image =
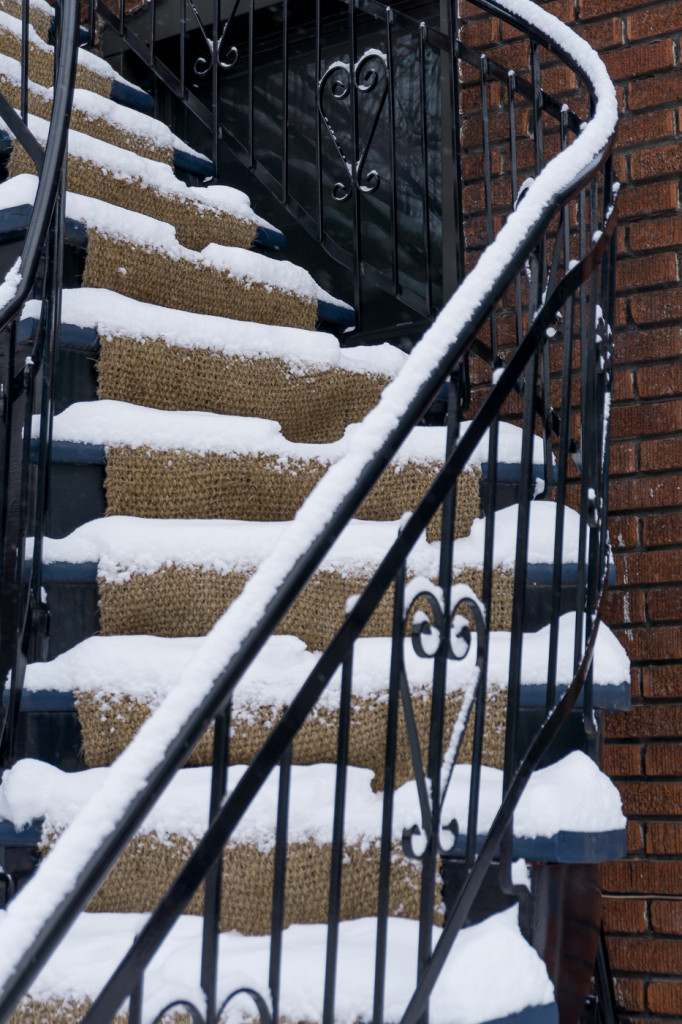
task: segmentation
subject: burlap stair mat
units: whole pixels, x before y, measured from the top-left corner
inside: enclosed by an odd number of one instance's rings
[[[93,228],[89,228],[83,286],[108,289],[147,303],[154,303],[181,310],[273,325],[290,326],[313,330],[317,320],[317,307],[315,301],[258,281],[246,283],[226,271],[220,272],[213,266],[191,261],[185,257],[173,258],[163,251],[108,236]]]
[[[47,49],[37,45],[34,41],[29,41],[29,49],[28,72],[31,79],[46,88],[53,87],[53,70],[54,58],[52,49]],[[75,86],[106,97],[110,96],[113,78],[98,73],[91,68],[77,64]],[[4,26],[0,24],[0,52],[16,60],[21,62],[21,36],[10,31]]]
[[[358,422],[375,404],[391,378],[351,372],[341,367],[320,370],[312,369],[304,375],[292,373],[291,365],[282,358],[245,358],[206,348],[189,349],[167,344],[163,339],[148,339],[141,343],[130,338],[115,336],[109,339],[102,337],[98,365],[98,397],[163,409],[194,410],[274,419],[280,423],[283,435],[289,440],[319,443],[338,440],[349,422]]]
[[[37,6],[29,5],[29,23],[44,42],[49,44],[49,37],[53,19],[53,15],[51,15],[45,10]],[[22,19],[22,4],[21,0],[0,0],[0,10],[18,19]]]
[[[205,455],[170,450],[160,451],[144,446],[133,448],[127,445],[108,447],[105,482],[108,514],[156,518],[214,518],[238,520],[289,521],[327,469],[326,464],[317,459],[289,459],[283,466],[277,455],[262,454],[233,456],[209,452]],[[406,511],[413,510],[438,472],[440,465],[410,462],[395,467],[389,466],[358,511],[357,518],[378,521],[396,520]],[[480,470],[476,468],[459,476],[457,494],[456,537],[468,536],[474,519],[480,515]],[[435,540],[441,530],[439,515],[429,525],[426,538]]]
[[[148,705],[134,697],[77,691],[76,702],[82,737],[84,758],[88,767],[109,765],[131,740],[150,713]],[[383,790],[387,717],[386,694],[384,690],[370,698],[353,697],[348,756],[350,765],[374,771],[373,790]],[[293,744],[293,764],[335,763],[337,752],[338,709],[317,706],[303,724]],[[283,707],[263,706],[256,711],[250,708],[247,713],[233,712],[229,751],[230,764],[249,764],[283,713]],[[507,691],[491,686],[487,693],[482,764],[497,768],[503,768]],[[411,779],[414,775],[402,708],[399,712],[395,773],[396,788]],[[414,695],[412,702],[422,752],[427,751],[431,709],[430,693],[423,691]],[[191,767],[212,764],[213,734],[212,728],[204,735],[186,764]],[[462,704],[462,691],[447,693],[443,725],[444,736],[449,736]],[[470,715],[458,759],[460,763],[471,763],[473,746],[473,719]]]
[[[185,247],[199,251],[211,243],[246,248],[250,248],[255,237],[257,225],[255,220],[242,220],[196,198],[166,194],[138,179],[122,179],[91,161],[69,154],[67,184],[70,191],[94,198],[174,225],[179,243]],[[25,173],[35,173],[33,162],[21,145],[14,140],[9,165],[9,176]]]
[[[144,633],[160,636],[200,636],[206,634],[220,616],[241,591],[249,575],[244,572],[221,573],[214,571],[172,566],[146,574],[134,571],[124,583],[98,580],[101,634],[107,635]],[[345,617],[347,600],[362,591],[369,581],[371,575],[345,574],[322,569],[316,573],[282,620],[275,632],[299,637],[312,650],[324,650]],[[491,605],[491,630],[510,630],[514,582],[512,572],[495,570],[493,574],[493,595]],[[362,636],[391,636],[394,586],[390,586],[363,632]],[[465,568],[453,576],[453,581],[467,584],[480,594],[482,573],[479,569]]]
[[[86,909],[92,912],[143,912],[153,910],[166,891],[193,850],[195,843],[186,837],[174,834],[161,840],[154,832],[135,836]],[[270,932],[275,851],[264,852],[255,845],[228,843],[224,849],[220,930],[235,930],[244,935],[264,935]],[[288,846],[283,925],[321,923],[327,920],[331,855],[331,845],[308,842],[291,842]],[[377,910],[380,843],[375,839],[362,845],[344,844],[340,916],[344,920],[375,915]],[[419,918],[420,866],[405,857],[398,842],[393,847],[389,909],[391,916]],[[196,893],[184,912],[201,915],[203,908],[203,889]]]

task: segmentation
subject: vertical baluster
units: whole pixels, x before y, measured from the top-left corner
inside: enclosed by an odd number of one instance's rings
[[[507,81],[508,95],[508,107],[510,150],[510,165],[512,206],[515,208],[518,198],[519,191],[518,184],[516,110],[515,100],[516,86],[516,74],[510,70]],[[521,342],[524,333],[523,322],[523,308],[521,276],[520,271],[514,274],[514,293],[517,346]]]
[[[525,612],[530,506],[533,485],[532,476],[533,433],[536,383],[538,368],[538,354],[536,350],[527,364],[523,382],[523,427],[522,450],[519,484],[519,495],[512,612],[507,705],[507,718],[505,742],[503,791],[506,792],[517,764],[516,738],[517,734]],[[510,881],[513,840],[513,817],[501,844],[502,889],[515,891]]]
[[[322,177],[322,131],[321,114],[318,103],[316,103],[315,123],[316,127],[315,139],[316,155],[316,180],[317,202],[317,239],[320,244],[324,244],[324,203]],[[321,0],[315,0],[315,72],[316,94],[322,74],[321,27]]]
[[[488,59],[483,53],[480,58],[480,83],[483,150],[483,159],[487,244],[492,243],[494,236],[492,209],[491,164],[489,128],[488,93],[487,87]],[[497,353],[498,344],[497,327],[497,312],[493,308],[490,315],[490,323],[491,345],[494,357]]]
[[[186,96],[186,45],[187,23],[187,12],[186,8],[187,0],[180,0],[180,29],[179,36],[180,58],[180,96],[184,102]]]
[[[572,420],[571,393],[573,366],[573,295],[566,300],[562,325],[562,376],[556,498],[554,557],[552,584],[550,632],[546,700],[547,711],[553,706],[556,699],[556,683],[563,568],[562,554],[565,516],[565,501],[569,447]],[[563,236],[564,272],[568,271],[570,263],[570,204],[563,208],[559,229]],[[567,111],[562,109],[560,123],[562,150],[567,145]]]
[[[333,1024],[338,947],[338,938],[341,902],[344,821],[347,774],[352,674],[352,647],[346,655],[342,664],[339,723],[337,747],[337,764],[331,858],[324,997],[322,1024]]]
[[[269,979],[272,1005],[272,1016],[273,1024],[277,1024],[279,1016],[282,946],[282,933],[284,925],[286,871],[288,832],[288,822],[292,750],[289,746],[280,763],[273,886]]]
[[[206,999],[206,1024],[215,1024],[217,1009],[217,965],[219,941],[223,859],[221,855],[206,876],[204,906],[201,969],[201,983]],[[229,739],[231,720],[231,701],[225,710],[218,714],[215,719],[209,819],[209,823],[214,821],[227,790],[227,782],[229,758]]]
[[[151,30],[149,46],[149,60],[151,65],[153,65],[155,57],[156,27],[156,0],[150,0],[150,10]]]
[[[354,264],[354,302],[356,321],[356,330],[361,330],[362,322],[362,291],[361,286],[362,264],[362,244],[361,199],[357,169],[360,153],[358,115],[358,100],[356,74],[357,51],[356,28],[356,4],[351,0],[348,5],[349,85],[350,91],[351,181],[351,193],[353,228]]]
[[[393,798],[394,793],[400,680],[403,668],[405,566],[403,562],[397,574],[395,584],[392,629],[391,656],[388,697],[381,840],[377,918],[377,933],[375,963],[375,977],[372,1024],[383,1024],[386,964],[392,842]]]
[[[248,80],[247,86],[248,90],[248,139],[249,165],[250,169],[254,169],[255,165],[254,107],[254,55],[255,39],[254,26],[255,0],[249,0],[248,23],[248,66],[247,70]]]
[[[582,656],[584,615],[584,596],[582,592],[584,584],[583,501],[583,473],[585,454],[583,391],[585,386],[584,375],[584,362],[587,345],[586,333],[587,319],[587,287],[584,281],[580,284],[579,301],[580,339],[580,386],[581,396],[580,449],[579,453],[581,482],[580,537],[576,585],[576,621],[574,643],[574,662],[573,671],[576,672]],[[585,257],[587,250],[587,218],[586,189],[582,189],[578,198],[579,238],[579,253],[581,261]]]
[[[282,152],[281,175],[281,201],[285,206],[288,202],[288,118],[289,94],[289,51],[288,47],[289,37],[288,25],[289,19],[288,0],[283,0],[282,55],[283,72],[282,93]]]
[[[422,177],[421,186],[423,210],[423,235],[422,242],[423,246],[426,278],[425,285],[425,295],[429,316],[433,313],[431,264],[430,225],[429,180],[428,151],[428,133],[426,87],[425,47],[427,30],[425,22],[421,22],[419,28],[418,60],[419,64],[420,137],[422,168]]]
[[[143,988],[143,974],[138,980],[130,995],[128,1018],[128,1024],[142,1024]]]
[[[391,275],[394,294],[399,295],[401,291],[399,276],[398,233],[397,176],[396,144],[395,105],[395,84],[392,25],[394,16],[392,8],[387,6],[385,10],[384,26],[387,58],[386,71],[387,76],[390,155],[390,173],[391,177],[390,188],[391,222]]]
[[[22,0],[21,31],[21,71],[20,110],[23,121],[27,124],[28,112],[28,76],[29,54],[29,0]],[[55,60],[54,67],[54,73],[56,76],[57,68],[57,64]],[[56,12],[56,16],[59,20],[60,15]]]
[[[95,46],[95,6],[96,0],[89,0],[88,13],[88,44],[91,48]]]
[[[461,262],[462,256],[459,233],[461,228],[461,220],[459,208],[460,177],[458,160],[459,142],[457,102],[459,98],[455,86],[455,41],[454,30],[456,17],[451,0],[440,0],[439,7],[440,30],[450,45],[439,52],[440,74],[440,96],[441,108],[440,123],[441,145],[441,221],[442,225],[441,248],[443,303],[452,295],[461,279]]]
[[[430,837],[422,861],[418,963],[418,979],[422,977],[430,961],[435,889],[439,846],[441,769],[443,740],[443,725],[451,608],[452,558],[457,491],[456,477],[443,502],[439,568],[439,583],[443,596],[443,632],[434,663],[427,771],[430,782],[431,816]],[[460,367],[449,379],[446,450],[445,457],[449,456],[456,446],[459,435],[460,395]],[[428,1024],[428,1009],[422,1017],[422,1024]]]
[[[212,107],[211,116],[212,148],[212,157],[214,165],[214,174],[217,179],[219,175],[218,165],[219,161],[219,68],[220,61],[219,52],[220,28],[220,0],[213,0],[212,7],[213,20],[212,29],[212,49],[211,82]]]

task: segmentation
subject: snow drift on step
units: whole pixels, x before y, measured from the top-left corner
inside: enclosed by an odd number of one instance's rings
[[[587,755],[576,750],[554,764],[533,773],[514,814],[514,835],[527,838],[550,837],[561,833],[600,833],[626,828],[618,789]],[[23,759],[5,773],[0,790],[0,817],[21,829],[42,818],[45,835],[63,830],[103,785],[110,768],[94,768],[70,774],[39,760]],[[198,841],[208,825],[211,767],[197,767],[178,772],[145,819],[139,832],[156,834],[163,843],[178,835]],[[293,765],[287,834],[289,843],[330,844],[332,836],[336,766],[332,764]],[[372,771],[351,766],[347,769],[344,826],[344,842],[362,847],[380,841],[384,793],[371,791]],[[274,847],[279,793],[279,769],[274,769],[230,837],[229,844],[249,844],[268,854]],[[468,810],[470,766],[463,764],[455,766],[442,813],[444,822],[456,819],[465,832]],[[487,832],[502,801],[503,772],[498,769],[482,766],[478,834]],[[400,843],[404,830],[420,822],[419,799],[415,782],[406,782],[394,793],[393,842]],[[228,793],[232,792],[247,768],[234,765],[228,771]]]
[[[553,989],[543,961],[521,935],[516,907],[461,931],[436,985],[430,1005],[431,1024],[481,1024],[530,1007],[553,1003]],[[30,988],[29,997],[42,1003],[52,999],[90,1001],[104,984],[150,916],[143,914],[83,914],[78,919]],[[204,998],[199,982],[202,919],[195,917],[183,917],[176,923],[145,973],[142,1024],[150,1024],[170,1001],[185,1000],[204,1010]],[[283,934],[280,1006],[280,1017],[293,1021],[320,1022],[323,1002],[327,925],[291,925]],[[372,1017],[376,939],[376,919],[368,918],[340,923],[334,1024],[352,1024]],[[264,936],[245,937],[233,932],[220,935],[217,972],[219,1004],[238,988],[250,988],[265,995],[269,990],[270,937]],[[399,1021],[416,984],[418,922],[389,918],[385,1021]],[[232,1000],[223,1012],[224,1024],[241,1024],[259,1018],[253,1003],[245,996]],[[434,945],[442,931],[434,926],[432,938]]]
[[[155,708],[176,685],[201,646],[204,638],[172,638],[144,636],[93,636],[48,662],[37,662],[26,666],[25,691],[96,692],[103,698],[127,695]],[[233,715],[244,716],[260,707],[280,708],[290,703],[317,662],[320,654],[308,650],[301,639],[287,635],[270,637],[237,686],[233,698]],[[353,657],[352,694],[356,699],[387,699],[391,638],[369,637],[356,640]],[[609,627],[602,623],[597,639],[593,662],[595,687],[622,684],[630,679],[629,661],[624,649]],[[523,636],[521,680],[524,685],[546,686],[550,635],[550,626]],[[558,624],[557,686],[561,689],[573,680],[575,613],[565,613]],[[487,680],[489,686],[506,689],[509,667],[510,633],[490,632]],[[410,640],[404,642],[405,673],[412,694],[431,692],[433,669],[431,661],[417,656]],[[447,661],[447,692],[467,688],[478,680],[475,634],[468,652],[461,661]],[[341,668],[337,669],[318,702],[322,708],[339,708]]]

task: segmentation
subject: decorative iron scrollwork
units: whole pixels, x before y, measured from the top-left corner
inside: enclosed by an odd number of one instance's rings
[[[353,66],[340,61],[333,62],[327,69],[318,84],[318,107],[320,115],[339,157],[346,169],[349,180],[347,184],[337,180],[332,189],[332,196],[338,203],[347,200],[356,188],[365,193],[371,194],[379,188],[382,179],[377,169],[364,170],[367,156],[375,134],[388,93],[387,57],[382,51],[373,48],[366,51]],[[357,153],[349,157],[339,138],[339,134],[325,108],[325,103],[328,96],[333,100],[340,102],[347,100],[354,102],[353,93],[367,95],[377,90],[378,99],[372,115],[365,143],[362,147],[358,138],[355,146]]]
[[[403,629],[409,624],[412,647],[419,658],[434,658],[441,653],[449,661],[463,661],[470,652],[472,640],[471,619],[477,639],[477,680],[465,690],[462,706],[455,722],[443,758],[441,769],[439,805],[435,814],[429,785],[424,772],[415,716],[404,667],[400,679],[400,693],[421,813],[421,825],[415,824],[403,830],[402,845],[405,855],[416,860],[422,858],[432,837],[434,821],[438,823],[438,849],[443,856],[455,851],[460,835],[459,823],[454,819],[445,825],[439,822],[466,726],[475,700],[480,674],[485,671],[486,629],[484,610],[478,598],[468,586],[460,584],[453,587],[451,593],[452,610],[447,621],[439,588],[407,589]],[[446,846],[443,833],[450,833],[452,840]],[[428,614],[419,604],[428,606]]]
[[[229,70],[235,65],[238,59],[238,49],[233,45],[221,60],[221,52],[237,4],[235,4],[223,27],[219,38],[215,43],[207,34],[204,27],[197,9],[193,0],[187,0],[209,52],[209,57],[200,56],[194,61],[193,70],[198,77],[203,77],[207,75],[217,61],[218,67],[223,70]]]
[[[200,1011],[195,1004],[188,1000],[182,999],[173,1000],[157,1013],[151,1024],[160,1024],[172,1010],[180,1009],[191,1018],[193,1024],[217,1024],[229,1003],[235,998],[240,995],[248,996],[253,1002],[257,1010],[260,1024],[273,1024],[271,1011],[267,1002],[260,993],[248,987],[240,987],[225,998],[213,1017],[209,1020],[204,1012]]]

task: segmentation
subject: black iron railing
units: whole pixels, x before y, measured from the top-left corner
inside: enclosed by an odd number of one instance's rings
[[[201,972],[204,1006],[171,999],[168,1007],[214,1024],[226,1004],[217,975],[223,849],[271,772],[279,770],[275,881],[272,898],[269,991],[250,994],[264,1023],[279,1017],[292,741],[336,671],[342,672],[328,915],[323,1022],[334,1020],[354,643],[386,594],[392,591],[393,624],[384,751],[384,796],[376,911],[377,928],[373,1021],[383,1021],[398,712],[406,723],[421,816],[404,836],[404,851],[421,864],[417,986],[403,1014],[402,1024],[414,1024],[427,1014],[430,994],[491,862],[499,852],[503,888],[523,899],[511,873],[513,815],[523,789],[582,692],[584,732],[595,739],[590,668],[609,560],[606,512],[614,275],[615,186],[610,155],[615,127],[615,97],[604,71],[587,46],[550,17],[517,0],[514,15],[500,1],[476,0],[477,7],[518,35],[523,52],[518,67],[476,52],[454,34],[458,24],[448,3],[450,35],[418,25],[421,43],[437,38],[440,53],[450,55],[445,91],[452,105],[457,249],[449,251],[457,284],[467,252],[489,244],[362,426],[355,449],[330,470],[301,509],[283,546],[276,549],[212,631],[185,682],[150,719],[109,773],[102,790],[7,909],[5,935],[30,904],[34,926],[11,946],[10,961],[0,972],[0,1017],[10,1013],[207,728],[215,726],[210,818],[206,833],[87,1014],[88,1024],[109,1021],[128,998],[131,1022],[142,1020],[145,970],[200,885],[206,884]],[[446,382],[448,390],[447,442],[442,465],[310,675],[228,797],[227,793],[231,699],[239,680]],[[512,616],[504,761],[504,798],[481,846],[476,843],[489,639],[495,602],[498,427],[504,413],[523,427],[514,540]],[[517,742],[523,634],[528,625],[528,584],[531,517],[537,500],[555,508],[546,610],[550,628],[545,721],[525,750]],[[431,947],[438,865],[459,829],[441,816],[467,723],[473,723],[473,755],[464,853],[465,879],[446,912],[441,938]],[[458,479],[480,442],[487,446],[485,527],[477,595],[453,581]],[[349,4],[350,57],[318,77],[311,98],[320,136],[326,130],[324,88],[350,93],[352,126],[358,88],[378,71],[353,48],[358,13],[375,13],[372,0]],[[212,74],[211,124],[217,148],[221,72],[229,73],[229,22],[214,3],[211,29],[201,33],[211,52],[194,70]],[[196,114],[205,110],[186,81],[184,58],[177,83],[157,56],[154,36],[143,45],[129,26],[123,3],[115,20],[101,1],[96,8]],[[429,736],[424,744],[417,735],[406,673],[405,643],[433,662]],[[476,643],[478,677],[449,736],[443,730],[448,665]],[[413,584],[410,553],[440,513],[439,568],[435,587]],[[577,75],[592,114],[584,122],[542,85],[557,66]],[[355,127],[348,181],[338,180],[356,209],[376,181]],[[575,611],[574,680],[560,697],[556,686],[560,613]],[[467,206],[466,189],[479,181],[483,215]],[[575,552],[570,573],[564,561],[564,539],[572,529]],[[186,5],[180,4],[179,47],[186,54]],[[381,7],[387,26],[408,24],[399,12]],[[249,53],[255,53],[254,3],[249,4]],[[534,436],[541,437],[544,455],[539,484]],[[458,168],[464,155],[472,159],[465,187]],[[389,73],[391,46],[375,59]],[[479,135],[464,152],[460,142],[468,130]],[[389,78],[383,108],[394,104]],[[428,230],[421,258],[430,261]],[[560,155],[547,167],[549,145]],[[472,419],[462,422],[462,412],[470,403]],[[368,267],[362,251],[355,271]],[[494,218],[508,215],[502,229]]]
[[[38,182],[31,219],[18,257],[5,279],[3,308],[0,312],[1,363],[0,474],[0,533],[2,537],[0,572],[2,595],[0,602],[0,679],[4,683],[0,698],[0,766],[11,764],[26,660],[40,658],[48,635],[48,610],[42,594],[41,559],[47,498],[48,465],[51,440],[54,369],[60,329],[64,235],[65,171],[68,129],[75,77],[78,27],[76,0],[67,0],[56,10],[53,108],[49,138],[44,151],[28,127],[29,4],[22,3],[21,109],[18,113],[0,92],[0,117],[34,161]],[[30,298],[42,299],[39,333],[30,351],[18,350],[16,329],[23,305]],[[31,473],[28,455],[32,418],[34,412],[40,416],[40,458],[35,472]],[[28,581],[24,575],[27,537],[33,537],[34,551]]]

